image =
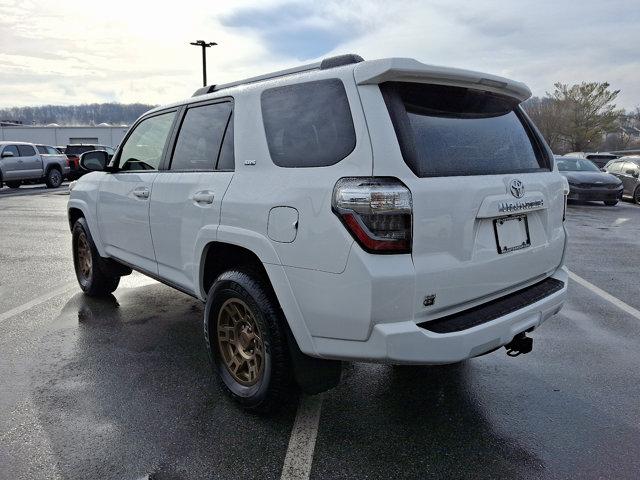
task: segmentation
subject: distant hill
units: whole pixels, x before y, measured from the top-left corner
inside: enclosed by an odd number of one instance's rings
[[[47,105],[31,107],[14,107],[0,109],[0,121],[18,122],[27,125],[44,125],[52,123],[60,125],[97,125],[101,123],[107,123],[115,125],[130,125],[143,113],[156,106],[136,103],[132,104],[108,103],[96,104],[89,104],[64,106],[56,105]]]

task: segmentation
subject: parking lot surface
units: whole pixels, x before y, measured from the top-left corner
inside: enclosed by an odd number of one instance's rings
[[[74,283],[64,190],[6,194],[1,190],[0,204],[0,478],[101,479],[281,478],[286,458],[295,424],[298,403],[295,399],[273,418],[243,413],[221,393],[209,368],[201,332],[202,305],[198,301],[135,273],[124,279],[113,297],[100,300],[84,297]],[[640,207],[624,202],[613,208],[592,204],[571,204],[567,213],[570,238],[567,266],[583,283],[571,282],[567,306],[534,334],[534,351],[512,359],[500,351],[456,365],[435,367],[396,367],[366,364],[348,364],[342,385],[318,398],[319,418],[309,460],[310,478],[637,478],[640,467],[640,320],[633,312],[639,310]],[[598,294],[598,288],[615,297],[615,302]]]

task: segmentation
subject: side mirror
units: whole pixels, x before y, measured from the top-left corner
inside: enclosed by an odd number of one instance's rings
[[[633,177],[638,178],[640,176],[640,172],[638,171],[634,171],[632,174]]]
[[[109,161],[107,152],[103,151],[95,150],[93,151],[86,152],[80,155],[79,160],[80,166],[84,169],[90,171],[104,171]]]
[[[10,151],[4,151],[1,156],[1,158],[3,158],[14,157],[14,153]]]

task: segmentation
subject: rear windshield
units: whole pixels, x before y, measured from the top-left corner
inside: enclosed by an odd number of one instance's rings
[[[517,101],[504,96],[478,90],[456,87],[414,83],[388,82],[380,85],[394,126],[405,162],[418,177],[476,175],[534,172],[549,166],[542,147],[519,110]]]
[[[593,171],[600,172],[599,168],[592,162],[586,159],[574,158],[561,157],[556,159],[556,163],[559,171]]]
[[[91,151],[97,149],[93,146],[84,145],[82,146],[76,146],[70,145],[66,147],[65,153],[68,155],[79,155],[86,152]]]

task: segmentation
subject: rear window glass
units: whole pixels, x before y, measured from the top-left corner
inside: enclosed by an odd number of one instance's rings
[[[261,97],[262,112],[269,151],[274,164],[283,167],[318,167],[336,164],[352,152],[356,143],[355,131],[344,85],[339,79],[328,79],[284,86],[265,90]]]
[[[404,160],[418,177],[502,174],[536,171],[548,167],[542,150],[534,136],[525,125],[516,101],[504,96],[478,90],[455,87],[414,83],[388,82],[380,85],[397,134]]]
[[[23,157],[33,156],[37,154],[33,146],[29,145],[18,145],[18,148],[20,156]]]
[[[66,147],[65,153],[68,155],[79,155],[86,152],[96,150],[95,146],[75,146],[71,145]]]
[[[213,170],[216,166],[222,142],[231,112],[231,104],[228,102],[188,108],[180,129],[171,164],[171,170],[195,171],[202,170]]]

